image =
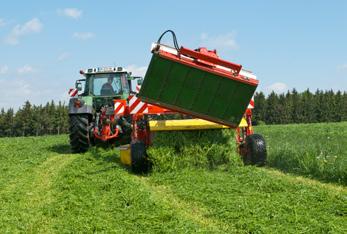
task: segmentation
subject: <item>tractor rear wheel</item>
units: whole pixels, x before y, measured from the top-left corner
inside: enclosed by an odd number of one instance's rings
[[[257,134],[253,134],[246,137],[246,141],[243,147],[244,147],[244,151],[243,160],[245,165],[251,165],[264,166],[266,162],[267,154],[267,152],[265,140],[261,135]]]
[[[149,164],[148,157],[146,153],[146,147],[144,142],[142,141],[135,141],[130,144],[131,150],[131,167],[133,172],[137,174],[145,173],[148,172],[149,168]]]
[[[71,148],[74,153],[79,153],[87,151],[90,145],[89,127],[89,123],[88,116],[86,115],[70,115],[70,136],[69,134]]]

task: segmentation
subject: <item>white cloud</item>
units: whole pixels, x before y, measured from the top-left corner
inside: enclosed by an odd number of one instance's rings
[[[23,105],[26,100],[28,100],[33,104],[39,105],[40,104],[44,104],[49,101],[54,100],[55,102],[60,101],[64,101],[66,105],[69,98],[68,93],[68,87],[74,87],[74,82],[68,74],[66,77],[60,76],[56,76],[53,73],[52,76],[48,76],[38,73],[34,75],[26,76],[22,76],[14,74],[9,77],[9,76],[5,79],[0,79],[0,92],[2,96],[0,99],[0,110],[3,106],[6,110],[11,107],[17,109]]]
[[[22,25],[19,24],[15,26],[5,40],[6,43],[13,45],[15,45],[19,43],[19,38],[25,35],[33,33],[38,33],[42,31],[43,26],[40,20],[36,18],[34,18],[26,22]]]
[[[9,69],[7,65],[2,65],[4,66],[0,66],[0,75],[2,75],[7,74],[7,73]]]
[[[144,77],[147,70],[147,67],[145,66],[130,65],[126,67],[126,70],[133,73],[131,74],[134,76],[139,76]]]
[[[76,8],[66,8],[64,9],[58,9],[57,11],[59,15],[61,15],[74,19],[78,19],[82,17],[82,12],[83,14],[82,10],[80,10]]]
[[[0,18],[0,27],[2,27],[6,25],[6,23],[4,19]]]
[[[343,64],[338,66],[338,70],[340,70],[347,71],[347,63]]]
[[[228,33],[219,35],[211,36],[206,33],[202,33],[200,38],[201,40],[202,45],[207,47],[210,49],[229,49],[234,50],[239,48],[238,44],[236,42],[235,37],[235,33]]]
[[[75,32],[73,35],[74,38],[81,40],[86,40],[90,39],[94,37],[94,34],[90,32]]]
[[[275,82],[277,83],[274,83],[268,86],[267,89],[267,90],[269,93],[273,91],[276,93],[282,93],[286,91],[287,89],[288,91],[288,87],[287,84],[279,82]]]
[[[4,108],[7,109],[11,107],[13,108],[17,108],[24,104],[24,103],[28,98],[29,96],[33,94],[33,90],[29,84],[26,81],[15,78],[10,80],[4,79],[0,79],[0,92],[3,96],[4,97],[0,99],[0,108]]]
[[[63,61],[67,60],[70,56],[70,53],[66,52],[64,52],[60,54],[57,59],[59,61]]]
[[[17,73],[21,75],[24,74],[32,73],[36,71],[35,70],[32,66],[28,65],[24,65],[24,66],[17,69]]]

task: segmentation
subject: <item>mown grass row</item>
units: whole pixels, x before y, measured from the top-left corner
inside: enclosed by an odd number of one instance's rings
[[[198,146],[194,143],[178,146],[169,146],[177,151],[178,159],[183,159],[184,163],[179,160],[159,160],[156,166],[166,166],[166,169],[156,169],[148,176],[136,176],[119,164],[118,151],[93,148],[85,154],[70,154],[67,136],[30,138],[0,139],[0,144],[3,150],[0,154],[1,187],[0,196],[0,232],[58,233],[77,232],[156,233],[156,232],[185,233],[201,232],[206,233],[276,233],[280,232],[293,233],[303,232],[314,233],[325,233],[329,232],[344,233],[346,229],[346,187],[329,185],[303,178],[290,176],[269,169],[240,166],[240,162],[213,148],[209,148],[217,138],[211,139],[208,135],[217,133],[208,133],[197,136],[207,142],[202,146]],[[229,133],[218,134],[223,139],[228,139]],[[180,140],[190,141],[182,137],[188,137],[186,133],[180,136]],[[201,162],[203,156],[210,158]]]
[[[268,148],[268,155],[267,166],[277,168],[285,172],[289,172],[324,181],[347,185],[347,122],[340,123],[305,124],[289,125],[279,125],[259,126],[255,127],[255,132],[261,134],[265,137]],[[242,165],[240,158],[236,153],[236,146],[233,130],[208,130],[210,131],[160,132],[155,134],[153,146],[148,151],[154,164],[154,170],[163,172],[166,171],[174,171],[181,168],[204,168],[213,169],[222,166],[227,167],[230,165]]]
[[[177,170],[185,168],[196,168],[215,169],[219,167],[225,167],[238,165],[242,165],[240,158],[237,154],[234,131],[229,129],[218,130],[190,131],[164,132],[156,132],[153,138],[153,144],[147,151],[153,164],[153,170],[159,172],[177,171]]]
[[[339,123],[300,124],[284,125],[256,126],[255,131],[263,135],[267,141],[268,149],[268,166],[277,168],[283,171],[302,175],[324,181],[338,183],[347,185],[347,122]]]

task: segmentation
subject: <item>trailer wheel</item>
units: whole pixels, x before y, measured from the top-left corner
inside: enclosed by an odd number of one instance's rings
[[[74,153],[79,153],[87,151],[90,145],[89,128],[88,129],[89,123],[88,116],[86,115],[70,115],[70,126],[69,131],[70,129],[70,136],[69,134],[71,148]]]
[[[264,166],[266,162],[267,155],[266,144],[264,139],[261,135],[257,134],[253,134],[248,136],[247,135],[246,141],[244,147],[244,151],[243,160],[245,165],[251,165]]]
[[[142,141],[136,141],[130,144],[131,152],[131,167],[133,172],[137,174],[145,173],[148,172],[150,163],[149,165],[148,157],[146,153],[146,147],[144,142]]]

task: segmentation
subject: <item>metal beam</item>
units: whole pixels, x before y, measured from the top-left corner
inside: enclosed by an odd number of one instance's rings
[[[150,120],[149,122],[150,130],[153,131],[171,131],[190,130],[197,130],[212,129],[216,129],[229,128],[229,127],[208,121],[200,119],[184,119],[180,120]]]

